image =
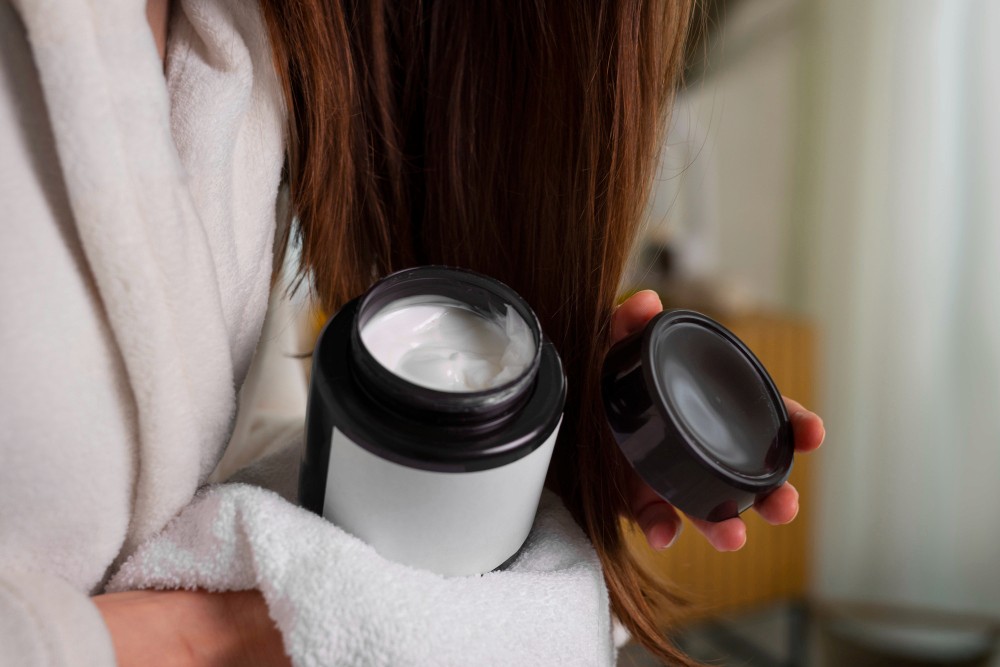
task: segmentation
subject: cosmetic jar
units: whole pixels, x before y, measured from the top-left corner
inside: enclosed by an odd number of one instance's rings
[[[602,394],[608,422],[621,450],[640,477],[665,500],[692,517],[718,522],[735,516],[783,484],[791,469],[794,445],[791,425],[781,396],[762,364],[734,334],[707,316],[688,310],[669,310],[654,317],[643,330],[616,344],[606,356],[602,373]]]
[[[300,503],[374,547],[385,558],[446,575],[468,575],[492,571],[516,556],[532,525],[561,418],[565,399],[565,380],[559,356],[542,332],[536,314],[516,292],[492,278],[461,269],[427,266],[400,271],[379,281],[363,295],[345,305],[326,325],[315,346],[307,417],[306,447],[300,471]]]

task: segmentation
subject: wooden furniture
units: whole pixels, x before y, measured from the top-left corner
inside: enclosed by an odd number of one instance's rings
[[[796,458],[790,480],[800,492],[800,516],[789,526],[770,527],[752,512],[744,513],[748,528],[748,542],[740,552],[719,554],[688,523],[673,547],[658,553],[651,551],[640,533],[632,532],[629,545],[644,563],[669,581],[689,604],[670,613],[661,620],[664,626],[675,626],[746,606],[779,600],[804,598],[807,590],[810,559],[810,513],[814,500],[810,456]],[[813,329],[803,321],[781,315],[754,314],[733,317],[715,316],[742,339],[761,360],[784,395],[795,398],[808,407],[814,406],[815,366],[815,335]]]

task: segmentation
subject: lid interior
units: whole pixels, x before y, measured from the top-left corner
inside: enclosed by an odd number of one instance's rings
[[[780,397],[760,364],[733,335],[706,319],[683,317],[678,320],[664,318],[650,340],[651,369],[656,387],[671,418],[677,425],[696,454],[714,467],[723,469],[740,477],[757,479],[782,472],[789,456],[782,456],[781,426],[785,419]]]

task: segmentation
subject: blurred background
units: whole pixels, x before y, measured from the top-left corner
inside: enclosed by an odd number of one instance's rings
[[[792,526],[771,528],[752,520],[748,545],[740,554],[714,554],[690,528],[668,552],[648,557],[652,566],[674,581],[691,603],[664,621],[694,657],[727,665],[998,665],[1000,614],[1000,1],[986,0],[701,0],[698,37],[692,45],[686,84],[676,104],[641,246],[636,251],[629,288],[656,288],[667,306],[693,307],[716,315],[737,332],[768,366],[781,389],[823,415],[829,436],[822,452],[797,462],[793,478],[802,495],[803,517]],[[620,664],[650,665],[640,650],[627,646]]]

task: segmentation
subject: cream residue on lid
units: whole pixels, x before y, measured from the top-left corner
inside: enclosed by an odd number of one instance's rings
[[[506,312],[487,317],[456,300],[434,295],[423,295],[399,299],[392,302],[374,315],[360,331],[362,341],[369,351],[383,366],[412,383],[432,389],[459,392],[479,391],[499,386],[520,376],[532,361],[535,353],[535,345],[531,331],[525,322],[511,306],[507,305]]]

